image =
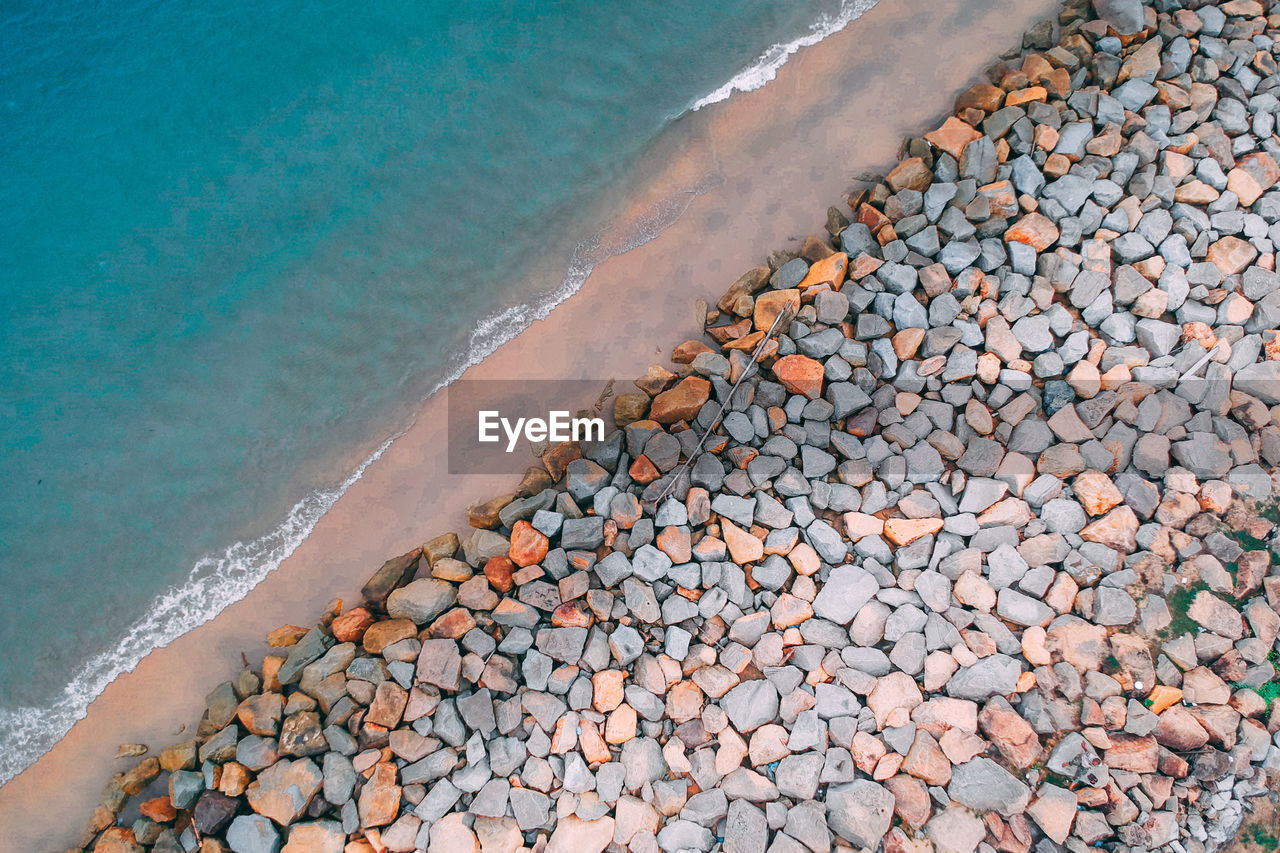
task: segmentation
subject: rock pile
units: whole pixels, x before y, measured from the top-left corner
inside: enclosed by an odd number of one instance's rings
[[[741,276],[720,301],[705,341],[688,341],[615,402],[620,429],[598,444],[553,447],[512,496],[474,507],[468,536],[444,535],[378,569],[354,609],[335,607],[311,630],[284,628],[271,638],[282,652],[212,690],[197,734],[113,780],[84,845],[100,853],[275,853],[704,851],[794,853],[863,849],[908,853],[1211,850],[1229,838],[1280,762],[1274,656],[1280,624],[1280,577],[1263,514],[1280,457],[1280,310],[1276,36],[1280,16],[1259,2],[1071,1],[1058,18],[1027,33],[1022,54],[960,97],[954,117],[908,145],[892,173],[830,214],[828,234]],[[775,339],[764,334],[784,310],[794,312]]]

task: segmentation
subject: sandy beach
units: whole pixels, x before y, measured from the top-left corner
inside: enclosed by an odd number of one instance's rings
[[[934,0],[885,0],[844,31],[793,57],[771,84],[683,118],[645,158],[645,165],[621,191],[637,212],[711,175],[716,187],[692,197],[680,218],[653,240],[599,265],[579,293],[468,373],[467,378],[616,378],[619,393],[652,362],[665,362],[673,345],[696,335],[694,300],[713,301],[742,271],[759,263],[774,248],[796,248],[804,236],[821,232],[826,207],[840,204],[859,173],[887,171],[904,135],[930,130],[950,109],[955,95],[977,79],[998,52],[1017,45],[1022,32],[1058,7],[1047,0]],[[0,790],[0,851],[63,850],[75,842],[105,783],[118,768],[112,761],[119,743],[142,742],[157,750],[193,728],[210,688],[240,670],[240,655],[260,661],[267,632],[283,623],[310,624],[330,598],[356,602],[360,586],[383,561],[449,529],[465,534],[467,504],[512,488],[511,477],[447,475],[445,398],[439,395],[424,404],[413,427],[383,455],[320,522],[309,539],[249,596],[166,648],[151,653],[135,671],[116,680],[91,706],[88,715],[49,753]]]

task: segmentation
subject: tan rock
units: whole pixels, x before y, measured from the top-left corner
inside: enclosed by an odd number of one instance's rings
[[[905,546],[924,536],[932,534],[942,529],[943,521],[939,518],[912,519],[898,518],[891,518],[884,522],[884,536],[894,545]]]
[[[902,771],[923,781],[929,785],[945,786],[950,780],[952,770],[951,763],[937,742],[928,732],[918,728],[913,742],[901,766]]]
[[[884,530],[884,521],[875,516],[856,512],[846,512],[843,517],[846,536],[855,543],[866,536],[880,535]]]
[[[1251,243],[1234,236],[1228,235],[1210,245],[1206,256],[1206,260],[1217,265],[1224,275],[1231,275],[1241,273],[1257,256],[1257,251]]]
[[[474,832],[465,824],[466,815],[461,812],[452,812],[430,824],[427,853],[480,853],[480,843]]]
[[[1136,773],[1153,773],[1157,771],[1159,760],[1159,745],[1153,736],[1140,737],[1120,732],[1110,734],[1111,746],[1104,751],[1104,761],[1111,770],[1126,770]]]
[[[733,561],[740,565],[757,562],[763,557],[763,542],[748,532],[742,530],[727,520],[721,518],[721,533]]]
[[[1247,208],[1252,206],[1262,194],[1275,185],[1280,178],[1280,169],[1272,158],[1264,151],[1244,156],[1238,160],[1235,168],[1231,169],[1227,176],[1227,189],[1237,194],[1242,206]]]
[[[886,177],[885,182],[896,192],[906,189],[912,189],[921,191],[926,190],[934,177],[932,173],[921,157],[910,157],[900,162]]]
[[[1151,733],[1162,746],[1177,751],[1186,752],[1202,748],[1209,740],[1209,734],[1188,709],[1181,705],[1172,705],[1159,714],[1159,721]]]
[[[1046,835],[1057,844],[1063,844],[1069,835],[1076,818],[1078,807],[1077,797],[1072,791],[1044,782],[1037,789],[1037,797],[1029,806],[1027,812]]]
[[[1136,535],[1140,523],[1133,511],[1127,506],[1121,505],[1102,517],[1092,522],[1080,531],[1080,536],[1087,541],[1096,542],[1125,553],[1129,553],[1137,550]]]
[[[798,311],[800,307],[801,297],[800,290],[793,288],[762,293],[755,300],[753,315],[753,323],[756,330],[765,331],[770,329],[780,314],[789,308]]]
[[[254,782],[250,784],[245,793],[246,800],[254,811],[271,819],[281,825],[289,825],[301,817],[311,799],[319,790],[323,782],[323,775],[314,762],[305,757],[293,761],[281,760],[262,771]],[[399,787],[396,791],[396,808],[399,803]],[[391,768],[394,780],[394,765],[385,765]]]
[[[1101,515],[1123,502],[1123,496],[1110,477],[1102,472],[1090,469],[1077,475],[1072,485],[1076,497],[1090,516]]]
[[[876,719],[877,729],[905,725],[910,719],[911,711],[923,702],[923,696],[914,679],[909,675],[900,671],[895,671],[878,679],[876,685],[866,699],[867,707],[871,709]]]

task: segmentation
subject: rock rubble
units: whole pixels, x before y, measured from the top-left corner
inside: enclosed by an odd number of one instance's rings
[[[1280,580],[1269,513],[1280,450],[1280,280],[1274,268],[1280,225],[1276,3],[1071,0],[1056,19],[1027,33],[1023,51],[959,97],[955,115],[905,147],[897,167],[828,216],[829,232],[744,274],[720,299],[703,340],[686,342],[614,402],[618,430],[599,443],[552,447],[512,496],[473,508],[468,535],[444,534],[379,568],[352,610],[335,605],[314,628],[276,631],[277,652],[211,692],[197,734],[113,779],[82,845],[99,853],[311,853],[698,851],[794,853],[871,849],[895,853],[1082,853],[1087,849],[1204,853],[1225,843],[1280,769],[1276,644],[1280,628]]]

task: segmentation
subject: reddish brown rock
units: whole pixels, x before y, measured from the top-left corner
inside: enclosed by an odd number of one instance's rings
[[[340,642],[361,642],[367,629],[373,624],[374,618],[371,612],[365,607],[357,607],[345,613],[337,616],[331,624],[331,630],[335,638]]]
[[[925,139],[937,148],[945,151],[957,160],[959,160],[965,147],[974,140],[981,138],[982,134],[972,126],[954,117],[948,117],[941,127],[925,135]]]
[[[526,567],[540,563],[547,553],[549,546],[549,539],[545,535],[538,531],[527,521],[522,520],[516,522],[512,529],[508,555],[514,564],[521,567]]]
[[[803,355],[793,354],[780,359],[774,364],[773,371],[776,378],[791,393],[801,394],[811,399],[818,399],[822,394],[824,371],[822,363]]]
[[[493,556],[487,561],[484,567],[484,574],[491,587],[499,593],[509,592],[514,586],[513,577],[516,566],[508,556]]]
[[[670,390],[663,392],[655,397],[651,406],[650,415],[657,423],[670,424],[695,418],[702,407],[710,397],[710,383],[701,377],[691,376],[686,378]]]

